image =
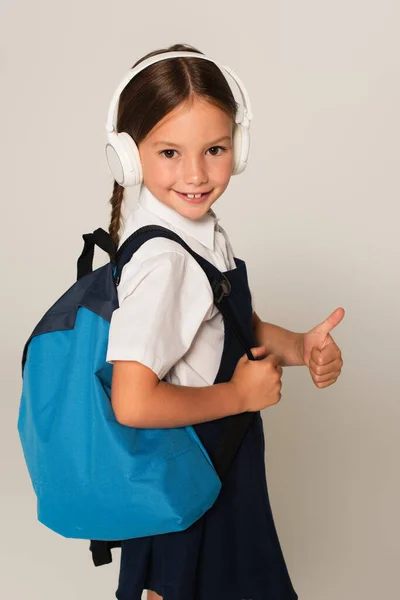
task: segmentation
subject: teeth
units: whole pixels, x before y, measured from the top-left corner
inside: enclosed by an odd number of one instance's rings
[[[200,198],[202,194],[185,194],[187,197],[191,199],[196,198]]]

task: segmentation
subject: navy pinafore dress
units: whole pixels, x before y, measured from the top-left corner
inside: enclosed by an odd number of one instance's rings
[[[131,539],[122,541],[118,588],[115,595],[118,600],[141,600],[143,590],[153,590],[166,600],[296,600],[298,596],[291,583],[275,527],[268,494],[265,467],[265,443],[262,419],[259,411],[254,413],[254,417],[225,476],[220,493],[214,504],[203,516],[184,531]],[[222,273],[231,283],[231,294],[225,298],[241,327],[241,333],[249,348],[257,346],[252,329],[252,303],[245,262],[235,257],[236,268]],[[245,351],[224,318],[225,337],[221,362],[214,384],[230,381],[238,361]],[[212,459],[216,447],[229,417],[194,425],[196,431]],[[221,272],[211,263],[197,254],[198,260],[206,271],[221,280]]]

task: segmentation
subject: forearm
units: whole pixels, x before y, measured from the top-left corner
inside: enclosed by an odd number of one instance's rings
[[[175,385],[160,380],[151,396],[147,398],[145,403],[138,403],[133,401],[129,404],[132,408],[131,414],[123,424],[139,428],[170,428],[181,427],[218,419],[227,416],[244,412],[243,401],[237,394],[236,387],[230,382],[222,383],[201,387],[194,387]]]
[[[281,357],[280,364],[283,366],[300,366],[304,365],[300,351],[303,335],[302,333],[296,333],[275,325],[263,321],[259,319],[254,322],[253,329],[258,346],[265,346],[269,354],[274,353]]]

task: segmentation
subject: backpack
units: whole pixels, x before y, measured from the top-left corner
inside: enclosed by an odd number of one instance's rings
[[[111,316],[118,305],[117,287],[123,267],[142,243],[154,236],[167,237],[181,244],[200,263],[199,256],[176,234],[170,230],[156,225],[148,225],[137,230],[118,249],[109,234],[101,228],[83,236],[84,247],[77,264],[77,280],[46,312],[25,344],[22,359],[22,389],[18,420],[18,430],[25,460],[37,500],[37,517],[39,522],[64,537],[106,541],[120,540],[184,530],[202,516],[214,503],[219,494],[224,476],[254,415],[250,412],[234,415],[212,462],[193,426],[164,429],[142,429],[122,425],[116,420],[111,403],[112,364],[105,362]],[[243,338],[228,305],[224,301],[230,290],[228,279],[219,280],[202,265],[214,293],[214,301],[239,339],[250,359],[254,359]],[[109,254],[110,261],[96,270],[92,268],[95,245]]]

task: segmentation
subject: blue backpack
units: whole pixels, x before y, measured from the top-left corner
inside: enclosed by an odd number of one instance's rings
[[[40,320],[25,345],[22,360],[22,391],[18,421],[18,430],[25,460],[37,499],[37,517],[40,522],[55,532],[69,538],[93,540],[118,540],[184,530],[203,515],[214,503],[220,491],[224,475],[254,415],[248,412],[234,416],[230,429],[221,441],[217,455],[212,462],[193,426],[165,429],[143,429],[125,426],[116,420],[111,403],[112,364],[105,362],[110,322],[113,311],[118,307],[117,287],[123,267],[143,242],[158,235],[175,240],[194,256],[206,273],[214,294],[214,301],[240,340],[249,358],[253,358],[224,299],[230,292],[229,282],[217,269],[211,272],[204,260],[197,254],[174,232],[156,225],[149,225],[141,228],[131,235],[118,250],[110,235],[101,228],[83,236],[85,246],[78,260],[78,279],[55,303]],[[93,271],[92,267],[95,244],[109,254],[110,262]]]

